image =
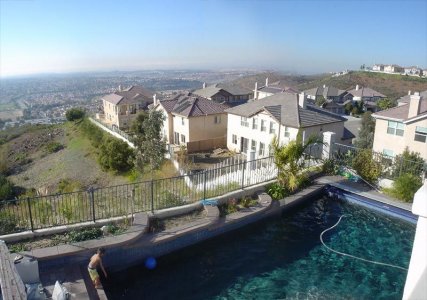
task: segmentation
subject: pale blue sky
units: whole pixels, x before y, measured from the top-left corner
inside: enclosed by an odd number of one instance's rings
[[[45,72],[64,72],[106,70],[221,68],[265,68],[310,73],[341,70],[347,68],[358,68],[361,64],[390,63],[427,67],[427,1],[385,1],[291,1],[285,0],[261,1],[228,0],[164,1],[53,0],[0,0],[0,76],[4,76]]]

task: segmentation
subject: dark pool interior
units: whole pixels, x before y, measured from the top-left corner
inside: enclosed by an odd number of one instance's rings
[[[321,232],[335,224],[341,215],[346,214],[338,226],[324,235],[324,240],[330,248],[364,258],[408,268],[415,230],[415,225],[346,201],[324,196],[320,196],[299,207],[285,213],[280,217],[268,219],[245,228],[156,259],[158,266],[153,270],[149,270],[143,265],[136,266],[123,271],[111,274],[104,285],[109,299],[401,299],[406,277],[406,271],[361,261],[339,255],[328,250],[320,243],[319,236]]]

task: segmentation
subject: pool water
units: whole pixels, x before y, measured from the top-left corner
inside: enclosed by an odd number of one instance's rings
[[[329,251],[320,243],[319,236],[322,231],[334,225],[341,215],[345,215],[338,226],[324,235],[324,242],[333,249],[368,259],[408,268],[415,231],[415,225],[347,202],[326,197],[322,197],[306,205],[285,213],[282,217],[260,222],[241,230],[202,243],[166,256],[158,258],[158,267],[153,270],[147,270],[143,265],[112,274],[105,284],[108,299],[364,299],[401,299],[407,272],[399,269],[369,263],[342,256]]]

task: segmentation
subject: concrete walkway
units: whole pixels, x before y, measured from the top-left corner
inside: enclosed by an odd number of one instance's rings
[[[83,267],[76,265],[72,265],[59,268],[55,272],[50,271],[45,273],[40,273],[40,277],[41,281],[47,292],[47,296],[51,296],[54,288],[55,283],[57,280],[64,283],[62,284],[67,290],[70,294],[70,299],[87,300],[108,300],[103,289],[96,290],[93,286],[90,280],[87,270]]]

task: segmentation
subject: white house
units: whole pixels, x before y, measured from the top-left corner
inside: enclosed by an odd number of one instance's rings
[[[381,72],[385,71],[384,70],[384,65],[382,64],[374,64],[372,68],[372,71]]]
[[[282,84],[281,83],[280,81],[275,82],[270,84],[269,82],[269,78],[267,77],[265,81],[265,85],[260,87],[258,87],[258,82],[255,83],[255,87],[253,91],[254,93],[254,99],[256,100],[271,96],[280,93],[298,93],[298,91],[297,90]]]
[[[404,68],[398,65],[392,64],[393,65],[388,65],[384,66],[384,72],[389,73],[402,73],[404,70]]]
[[[336,132],[338,140],[344,137],[344,123],[345,119],[337,115],[324,110],[318,107],[307,104],[307,99],[305,94],[278,93],[278,94],[231,108],[225,110],[228,114],[227,137],[227,146],[230,150],[246,154],[251,159],[269,156],[270,152],[270,145],[274,136],[278,138],[280,144],[285,144],[292,140],[296,139],[298,132],[301,132],[303,139],[307,138],[311,135],[319,135],[326,131]]]
[[[405,67],[404,70],[404,74],[407,75],[422,76],[422,71],[423,73],[422,69],[416,66],[412,66],[408,67]]]

